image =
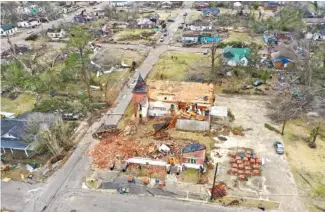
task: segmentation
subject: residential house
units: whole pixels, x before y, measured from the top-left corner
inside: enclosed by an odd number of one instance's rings
[[[290,42],[292,39],[292,34],[288,32],[270,32],[266,31],[265,33],[264,31],[263,38],[264,42],[269,45],[277,45],[281,42]]]
[[[183,148],[182,151],[182,166],[184,166],[187,168],[191,168],[203,170],[203,166],[206,158],[206,148],[204,145],[197,143],[191,143]]]
[[[202,10],[206,8],[209,8],[210,6],[208,2],[195,2],[194,4],[194,8],[198,10]]]
[[[111,6],[118,7],[122,7],[129,6],[131,3],[128,1],[111,1]]]
[[[271,59],[274,67],[278,69],[283,69],[292,68],[297,58],[296,54],[292,51],[284,48],[278,48],[277,51],[272,53],[271,55]]]
[[[191,24],[186,24],[186,29],[193,31],[212,31],[214,29],[212,24],[208,21],[201,20],[199,19],[200,20],[196,20],[190,23]]]
[[[160,15],[156,13],[152,13],[144,17],[147,18],[151,21],[157,24],[159,23]]]
[[[305,36],[307,38],[305,39],[320,41],[324,41],[325,39],[325,25],[324,23],[322,24],[318,24],[315,26],[309,29],[309,33],[308,31]]]
[[[275,35],[274,33],[266,32],[263,34],[263,39],[266,44],[269,45],[278,45],[278,40]]]
[[[198,43],[199,41],[200,32],[191,31],[185,32],[187,31],[183,32],[182,37],[181,35],[181,40],[184,46],[185,45],[193,45]]]
[[[173,5],[173,3],[169,1],[165,1],[161,2],[161,8],[164,9],[171,9]]]
[[[274,1],[268,1],[270,2],[266,2],[264,5],[264,9],[267,10],[273,10],[274,11],[275,10],[276,11],[279,5],[280,7],[280,5],[278,2]]]
[[[32,20],[29,20],[29,27],[34,28],[40,25],[41,24],[39,20],[34,19],[30,19]]]
[[[227,47],[223,49],[223,57],[226,64],[230,66],[238,66],[236,65],[247,66],[248,64],[248,58],[250,54],[250,49],[248,48],[234,48],[227,46]]]
[[[147,18],[145,18],[137,20],[136,26],[137,28],[146,29],[154,28],[156,25],[156,23]]]
[[[94,21],[96,21],[96,18],[94,17],[92,17],[84,15],[76,15],[75,17],[74,15],[74,20],[75,22],[84,23]]]
[[[47,36],[52,40],[58,40],[62,39],[66,37],[66,33],[64,29],[60,28],[62,29],[48,29],[47,32]]]
[[[95,16],[101,18],[105,17],[105,10],[101,8],[97,8],[94,12],[95,12]]]
[[[29,28],[30,26],[28,22],[26,21],[21,21],[23,22],[18,22],[17,25],[17,27],[22,28]]]
[[[206,32],[202,32],[199,37],[199,42],[202,44],[217,43],[221,42],[220,41],[220,40],[219,36],[213,33]]]
[[[325,24],[322,30],[321,28],[317,33],[316,31],[313,35],[313,40],[320,41],[325,41]]]
[[[1,119],[1,139],[0,144],[2,153],[10,153],[17,157],[29,157],[33,151],[36,144],[39,133],[35,134],[28,138],[31,140],[28,144],[25,140],[28,136],[26,133],[26,125],[28,122],[30,116],[34,118],[41,117],[42,122],[38,128],[49,127],[48,125],[53,123],[58,120],[61,120],[61,117],[58,115],[47,113],[41,113],[27,112],[15,118],[11,119]]]
[[[0,26],[0,35],[3,36],[11,36],[18,32],[17,27],[11,24],[7,25],[4,25]]]
[[[221,11],[217,8],[211,7],[210,8],[206,8],[202,10],[202,15],[205,16],[215,16],[219,14],[220,12]]]

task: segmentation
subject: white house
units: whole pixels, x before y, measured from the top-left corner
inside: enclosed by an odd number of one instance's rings
[[[28,22],[26,21],[21,21],[23,22],[18,22],[17,25],[17,27],[22,28],[28,28],[30,26]]]
[[[29,23],[29,27],[34,28],[40,25],[40,22],[35,20],[34,21],[30,21]]]
[[[58,40],[62,39],[66,37],[66,32],[62,29],[48,29],[47,32],[47,36],[52,40]]]
[[[0,26],[0,35],[3,36],[11,36],[18,32],[18,30],[16,26],[10,24],[8,25],[4,25]]]

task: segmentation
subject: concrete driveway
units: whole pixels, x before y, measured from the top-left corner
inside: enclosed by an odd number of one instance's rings
[[[219,145],[221,150],[214,150],[223,156],[214,162],[220,162],[221,171],[217,179],[226,181],[228,185],[232,186],[236,176],[231,176],[226,173],[229,168],[229,158],[226,154],[230,151],[235,152],[242,147],[254,149],[255,153],[261,158],[264,158],[265,163],[262,167],[262,175],[259,177],[251,177],[248,182],[239,182],[238,187],[234,187],[229,193],[236,196],[258,198],[275,201],[280,203],[280,210],[287,212],[301,212],[306,210],[303,204],[299,198],[295,182],[293,176],[290,171],[285,155],[278,155],[273,148],[273,143],[276,139],[281,141],[281,136],[263,127],[265,123],[272,123],[267,116],[268,111],[267,104],[271,97],[249,96],[236,96],[224,95],[220,96],[216,96],[216,104],[219,106],[224,106],[231,110],[235,117],[233,126],[241,126],[244,128],[252,128],[252,130],[245,132],[245,136],[229,136],[227,141]]]

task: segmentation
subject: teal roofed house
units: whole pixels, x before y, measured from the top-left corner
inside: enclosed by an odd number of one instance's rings
[[[3,36],[9,36],[13,35],[18,31],[16,26],[15,26],[11,24],[7,25],[4,25],[0,26],[0,35]]]
[[[236,65],[247,66],[248,64],[248,58],[250,54],[250,49],[248,48],[233,48],[228,46],[223,49],[223,58],[227,65],[232,66],[238,66]]]

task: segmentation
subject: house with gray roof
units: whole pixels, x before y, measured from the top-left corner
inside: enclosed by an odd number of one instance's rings
[[[13,119],[1,119],[1,138],[0,145],[2,153],[10,153],[16,156],[24,156],[29,157],[33,153],[35,145],[38,141],[39,131],[35,135],[31,135],[26,132],[26,127],[29,121],[33,121],[33,119],[38,119],[39,127],[46,125],[48,127],[56,121],[62,118],[58,115],[50,113],[27,112]]]

